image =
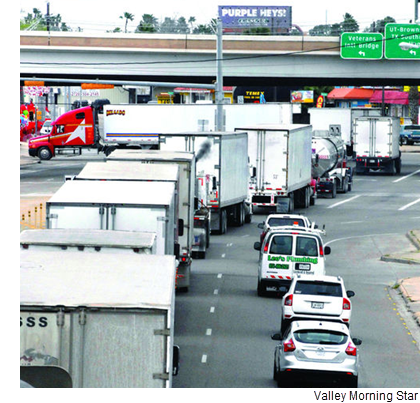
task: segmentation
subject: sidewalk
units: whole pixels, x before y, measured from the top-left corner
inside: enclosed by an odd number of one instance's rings
[[[401,279],[398,282],[399,289],[408,309],[413,315],[413,317],[420,327],[420,277],[413,277]],[[406,234],[409,239],[413,244],[415,246],[416,250],[390,255],[381,256],[382,261],[410,264],[420,265],[420,230],[413,230]]]

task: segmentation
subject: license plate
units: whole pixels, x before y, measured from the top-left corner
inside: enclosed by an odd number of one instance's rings
[[[299,265],[298,263],[298,269],[300,270],[309,271],[311,267],[310,264],[304,264],[300,263]]]
[[[375,163],[375,160],[369,160],[369,163]]]
[[[324,303],[322,302],[312,302],[311,305],[312,308],[317,309],[323,309]]]

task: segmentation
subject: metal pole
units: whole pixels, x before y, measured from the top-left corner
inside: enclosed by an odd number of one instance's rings
[[[414,23],[416,24],[418,20],[418,6],[419,0],[414,0]]]
[[[223,131],[223,101],[224,97],[223,90],[223,82],[222,61],[223,55],[222,32],[222,22],[219,17],[217,20],[217,65],[216,63],[217,71],[217,76],[215,94],[217,108],[216,117],[216,131]]]

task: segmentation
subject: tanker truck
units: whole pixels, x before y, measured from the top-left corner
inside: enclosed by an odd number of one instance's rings
[[[345,193],[351,191],[353,182],[353,172],[351,167],[347,167],[347,163],[346,146],[340,135],[331,132],[327,130],[314,130],[312,138],[312,177],[317,181],[316,188],[317,194],[330,194],[332,198],[335,198],[337,192]]]

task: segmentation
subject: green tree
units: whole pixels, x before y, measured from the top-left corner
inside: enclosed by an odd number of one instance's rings
[[[128,21],[133,21],[134,19],[134,15],[130,13],[126,12],[124,12],[123,16],[121,16],[118,18],[125,19],[125,33],[127,33],[127,29]]]
[[[176,23],[176,33],[184,34],[188,34],[189,32],[189,27],[185,17],[179,17]]]
[[[142,19],[137,27],[135,31],[137,33],[146,32],[151,33],[158,32],[159,28],[159,26],[158,19],[156,18],[151,14],[143,14]]]
[[[389,16],[388,16],[383,19],[374,21],[369,27],[365,28],[364,32],[377,32],[384,33],[385,27],[386,24],[391,23],[395,23],[396,21],[395,19]]]
[[[359,26],[357,22],[351,14],[347,13],[345,13],[343,22],[341,24],[341,28],[342,32],[358,32],[359,30]]]
[[[173,19],[169,17],[165,17],[163,22],[160,24],[159,31],[161,33],[176,33],[176,27],[177,25],[176,20]]]

